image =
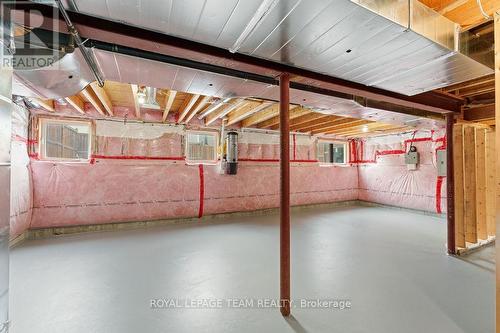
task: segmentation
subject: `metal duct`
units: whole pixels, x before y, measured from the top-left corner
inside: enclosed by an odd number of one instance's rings
[[[116,53],[96,49],[94,51],[105,76],[109,80],[120,82],[128,82],[153,86],[196,94],[218,97],[223,99],[232,98],[254,97],[277,101],[279,97],[279,87],[275,85],[203,71]],[[290,96],[291,103],[297,104],[312,108],[321,113],[358,118],[394,124],[414,126],[418,128],[435,128],[443,125],[440,121],[426,118],[426,114],[410,109],[401,110],[395,106],[382,105],[368,99],[357,99],[353,96],[331,96],[316,92],[292,88]],[[402,114],[401,111],[414,114]],[[395,112],[386,111],[393,108]],[[157,73],[163,73],[163,75],[154,75]]]
[[[172,35],[224,48],[243,53],[295,66],[351,81],[408,95],[416,94],[489,74],[494,71],[459,52],[456,25],[452,22],[415,0],[282,0],[270,3],[269,10],[259,10],[263,0],[216,0],[208,1],[188,0],[184,1],[164,0],[141,1],[138,5],[136,0],[71,0],[81,12],[131,24]]]
[[[26,96],[27,92],[26,88],[31,92],[28,97],[36,97],[56,99],[74,95],[94,81],[93,75],[85,62],[79,49],[76,49],[73,53],[69,53],[63,56],[59,61],[55,62],[52,66],[29,70],[21,70],[15,71],[15,84],[13,87],[13,94]]]

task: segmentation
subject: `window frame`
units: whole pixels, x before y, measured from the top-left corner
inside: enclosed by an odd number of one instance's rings
[[[210,130],[186,130],[184,137],[185,137],[184,144],[184,155],[186,164],[193,165],[203,164],[204,165],[217,165],[219,158],[218,150],[219,144],[219,135],[218,131]],[[206,134],[211,135],[215,137],[214,156],[214,160],[193,160],[189,158],[189,134]]]
[[[347,166],[349,163],[348,159],[349,153],[349,146],[347,141],[344,141],[332,139],[318,139],[316,143],[316,159],[317,159],[320,166]],[[331,144],[340,144],[344,146],[344,162],[340,163],[336,162],[325,162],[319,161],[318,154],[319,144],[324,144],[322,143]]]
[[[39,155],[41,160],[47,161],[70,162],[74,163],[83,162],[88,162],[92,159],[93,143],[93,125],[92,121],[88,120],[66,119],[59,119],[40,117],[39,120],[38,147]],[[51,157],[47,156],[46,125],[50,123],[69,124],[87,125],[89,129],[88,138],[88,157],[85,159],[72,158],[56,157]]]

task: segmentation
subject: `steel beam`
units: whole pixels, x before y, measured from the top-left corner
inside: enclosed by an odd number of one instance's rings
[[[290,316],[290,146],[289,117],[289,88],[290,78],[288,73],[283,73],[280,77],[280,170],[280,305],[280,310],[283,316]]]

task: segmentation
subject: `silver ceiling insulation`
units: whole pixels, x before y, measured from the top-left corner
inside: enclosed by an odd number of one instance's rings
[[[415,0],[181,0],[72,0],[66,2],[67,7],[89,14],[127,23],[246,54],[288,64],[366,85],[373,86],[408,95],[416,94],[490,74],[493,70],[454,50],[458,44],[455,24]]]
[[[93,75],[88,66],[85,62],[79,49],[75,49],[73,53],[66,54],[58,61],[51,66],[28,70],[15,70],[13,78],[13,94],[32,97],[51,98],[67,97],[76,94],[89,84],[95,80]]]

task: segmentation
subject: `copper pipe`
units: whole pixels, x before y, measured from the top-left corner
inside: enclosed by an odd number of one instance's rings
[[[452,255],[456,253],[455,244],[455,213],[454,176],[453,143],[454,113],[446,113],[446,138],[447,148],[446,152],[447,162],[447,214],[447,250],[448,254]]]
[[[290,156],[290,151],[289,146],[290,142],[289,127],[289,90],[290,78],[288,73],[282,73],[279,80],[280,90],[280,303],[280,310],[283,316],[290,316]]]

